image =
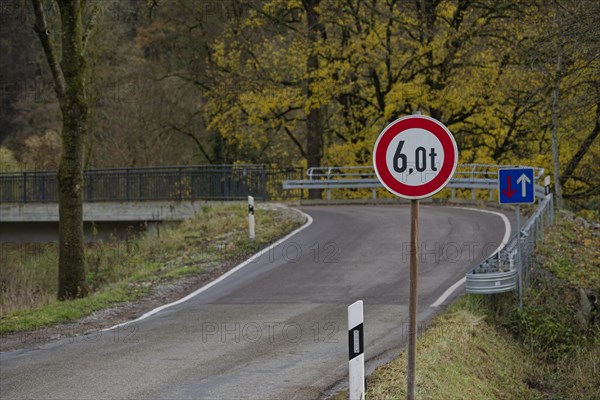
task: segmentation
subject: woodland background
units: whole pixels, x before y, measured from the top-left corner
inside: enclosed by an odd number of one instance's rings
[[[456,137],[462,163],[518,164],[545,167],[552,175],[556,169],[565,199],[571,207],[600,210],[600,42],[600,2],[565,0],[222,0],[86,0],[84,9],[94,33],[84,55],[88,64],[87,99],[91,106],[91,125],[85,141],[85,168],[204,164],[261,163],[284,166],[369,165],[375,138],[390,121],[418,110],[445,123]],[[0,0],[0,167],[3,172],[23,170],[57,170],[60,152],[61,114],[43,49],[33,29],[34,17],[30,0]],[[49,21],[60,18],[54,1],[43,2]],[[553,137],[557,151],[557,164],[553,163]]]

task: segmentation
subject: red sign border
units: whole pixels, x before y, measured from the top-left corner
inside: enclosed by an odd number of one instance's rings
[[[458,150],[454,137],[447,127],[437,120],[428,116],[416,115],[410,115],[398,119],[389,124],[380,134],[375,144],[373,154],[373,163],[377,176],[386,189],[397,196],[408,199],[422,199],[433,195],[444,188],[453,175],[458,162]],[[413,128],[424,129],[436,136],[442,145],[444,153],[444,161],[437,176],[429,182],[418,186],[406,185],[396,179],[387,168],[386,159],[387,149],[393,139],[404,131]]]

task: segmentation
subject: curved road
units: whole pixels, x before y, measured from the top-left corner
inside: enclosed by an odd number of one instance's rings
[[[296,399],[318,398],[330,387],[345,380],[347,375],[347,306],[362,298],[365,306],[365,355],[371,366],[399,350],[407,337],[408,306],[409,206],[338,206],[303,208],[314,220],[312,224],[265,254],[189,300],[165,309],[146,319],[115,329],[43,344],[35,348],[0,354],[0,398],[5,399],[189,399]],[[420,221],[421,254],[419,292],[419,320],[424,321],[436,311],[430,305],[471,268],[497,248],[505,234],[505,222],[496,214],[451,207],[421,206]]]

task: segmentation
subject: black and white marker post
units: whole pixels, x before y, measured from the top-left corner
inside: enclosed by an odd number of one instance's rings
[[[363,309],[363,303],[361,300],[354,303],[348,307],[348,329],[349,357],[349,400],[365,400],[364,358]]]
[[[249,238],[252,240],[256,239],[255,238],[255,226],[254,205],[254,199],[252,196],[248,196],[248,210],[249,232]]]

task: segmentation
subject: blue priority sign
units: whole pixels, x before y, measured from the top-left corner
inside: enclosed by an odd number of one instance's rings
[[[511,204],[534,203],[534,196],[535,188],[534,177],[534,173],[533,168],[510,168],[505,169],[499,169],[499,176],[498,184],[499,194],[499,204]]]

